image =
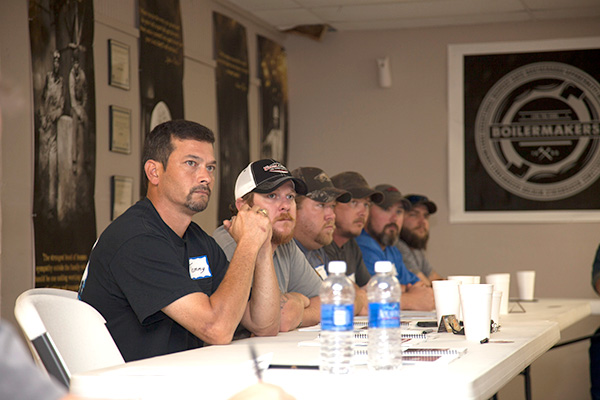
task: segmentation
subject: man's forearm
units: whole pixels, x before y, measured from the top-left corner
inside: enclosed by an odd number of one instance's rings
[[[242,320],[243,325],[250,331],[258,336],[271,336],[278,334],[280,323],[280,313],[279,300],[280,292],[276,275],[274,269],[273,262],[272,251],[264,250],[262,248],[257,257],[253,283],[252,286],[252,295],[248,305],[248,309]]]

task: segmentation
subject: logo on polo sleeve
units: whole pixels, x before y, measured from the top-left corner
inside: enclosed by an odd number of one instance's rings
[[[205,278],[212,277],[209,264],[208,263],[207,256],[198,256],[200,257],[189,258],[189,271],[191,279],[196,280]]]

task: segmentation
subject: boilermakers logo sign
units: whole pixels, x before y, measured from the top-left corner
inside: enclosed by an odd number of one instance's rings
[[[556,62],[540,62],[526,65],[511,72],[498,81],[486,95],[479,108],[475,124],[475,140],[479,158],[489,175],[504,189],[518,196],[528,199],[542,201],[560,200],[577,194],[595,182],[600,176],[600,84],[588,74],[573,66]]]

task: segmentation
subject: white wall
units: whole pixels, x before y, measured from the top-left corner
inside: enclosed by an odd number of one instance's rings
[[[329,33],[319,42],[291,35],[286,42],[289,66],[291,153],[289,167],[318,166],[331,175],[347,170],[361,172],[370,184],[389,183],[396,185],[402,193],[425,193],[437,203],[440,211],[431,217],[431,238],[428,251],[432,263],[441,274],[484,274],[496,272],[514,272],[520,269],[538,270],[536,292],[539,297],[591,298],[596,296],[591,287],[591,264],[600,240],[598,223],[525,224],[521,223],[470,224],[449,222],[449,204],[448,155],[447,44],[582,37],[600,35],[600,19],[551,21],[547,22],[383,31]],[[561,350],[548,354],[532,366],[535,398],[588,398],[587,343],[570,346],[568,356]],[[379,88],[376,59],[390,55],[393,85],[390,89]],[[589,334],[598,326],[598,318],[591,318],[566,332],[565,337]],[[521,398],[523,387],[520,378],[499,394],[501,398]],[[516,286],[513,281],[511,291],[516,294]],[[555,381],[548,376],[559,376]]]

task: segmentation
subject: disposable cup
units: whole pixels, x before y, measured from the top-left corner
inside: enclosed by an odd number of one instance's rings
[[[493,274],[486,275],[486,284],[494,284],[494,290],[501,291],[502,295],[500,307],[500,314],[508,314],[508,307],[510,284],[510,273],[497,273]]]
[[[458,289],[459,281],[455,280],[434,280],[432,283],[436,308],[436,315],[437,321],[439,324],[443,315],[454,315],[459,319],[460,311],[460,298]]]
[[[485,339],[489,339],[490,335],[491,321],[492,295],[494,288],[492,284],[468,284],[466,285],[460,285],[459,288],[464,321],[463,319],[466,340],[472,342],[480,342]]]
[[[535,271],[530,270],[528,271],[519,271],[516,273],[518,290],[520,300],[534,300],[535,276]]]

